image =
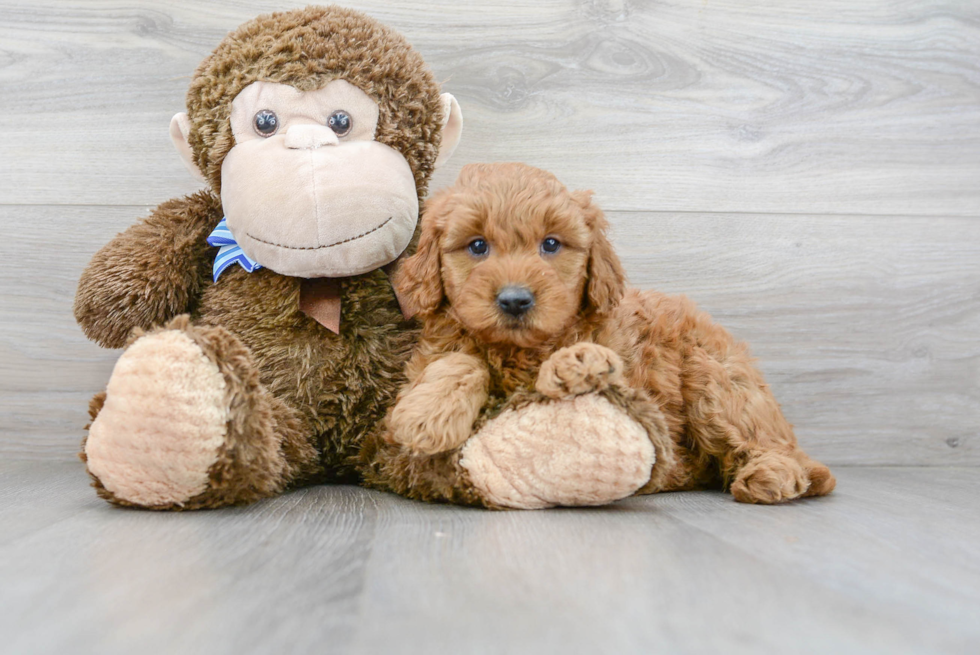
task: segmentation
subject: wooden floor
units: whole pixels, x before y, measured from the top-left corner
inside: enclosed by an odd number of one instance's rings
[[[980,643],[980,468],[839,468],[840,490],[829,497],[778,507],[744,506],[718,492],[680,493],[630,499],[602,509],[495,512],[429,505],[354,487],[314,487],[246,508],[182,514],[140,512],[109,507],[93,495],[79,463],[7,462],[0,465],[0,646],[5,653],[528,653],[978,653]]]

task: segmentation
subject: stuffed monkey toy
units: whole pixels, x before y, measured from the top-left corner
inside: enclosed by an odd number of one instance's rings
[[[462,115],[455,98],[441,91],[419,54],[398,34],[358,12],[336,7],[312,7],[257,17],[228,35],[195,71],[187,97],[187,112],[173,117],[170,134],[187,168],[208,186],[201,192],[164,203],[97,252],[80,279],[73,313],[87,336],[106,348],[124,348],[107,385],[90,403],[91,422],[81,453],[99,496],[114,504],[162,510],[209,508],[252,502],[300,485],[366,481],[419,498],[496,506],[524,506],[519,502],[484,502],[486,481],[500,472],[472,476],[459,466],[439,469],[453,478],[446,495],[415,488],[406,476],[381,484],[365,441],[394,400],[419,333],[418,322],[406,317],[388,275],[417,240],[419,208],[432,172],[451,155],[461,137]],[[542,504],[600,504],[626,496],[647,482],[655,455],[642,426],[617,402],[596,392],[587,411],[609,418],[603,429],[621,430],[632,439],[628,454],[614,452],[603,462],[585,461],[580,475],[606,477],[608,462],[633,461],[636,442],[641,442],[645,469],[605,487],[565,485]],[[561,442],[576,409],[551,424]],[[536,412],[544,407],[532,403],[514,410]],[[547,429],[533,438],[552,439]]]

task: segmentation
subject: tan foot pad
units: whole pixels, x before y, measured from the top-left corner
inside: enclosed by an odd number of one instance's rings
[[[89,469],[109,491],[119,498],[135,504],[149,507],[179,504],[203,492],[208,484],[208,473],[225,438],[228,413],[225,397],[226,383],[218,368],[184,332],[168,330],[142,337],[132,344],[119,359],[108,384],[106,401],[90,429],[85,449]]]
[[[570,399],[532,405],[504,412],[469,439],[462,451],[461,466],[467,470],[472,484],[494,503],[509,508],[534,509],[556,506],[601,505],[629,496],[649,480],[655,457],[654,448],[645,430],[624,412],[598,394],[587,394]]]

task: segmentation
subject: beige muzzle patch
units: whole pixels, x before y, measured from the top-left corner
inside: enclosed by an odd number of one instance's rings
[[[109,380],[105,404],[91,426],[85,448],[89,470],[118,498],[147,507],[181,504],[206,490],[209,480],[208,474],[225,439],[228,414],[225,380],[217,367],[184,332],[169,330],[138,338],[120,357]]]
[[[501,506],[520,509],[536,509],[557,506],[577,506],[602,505],[631,495],[649,480],[655,459],[655,450],[645,430],[624,412],[599,394],[587,394],[570,399],[537,404],[503,412],[468,440],[462,451],[461,466],[467,470],[471,482],[488,499]]]
[[[223,162],[221,199],[228,226],[245,254],[262,265],[280,274],[299,277],[340,277],[367,273],[395,260],[408,245],[416,227],[419,208],[414,176],[407,162],[396,150],[374,141],[356,141],[340,144],[326,143],[326,126],[297,125],[282,135],[246,141],[234,147]]]

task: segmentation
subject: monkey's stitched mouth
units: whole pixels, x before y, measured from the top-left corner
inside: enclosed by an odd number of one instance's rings
[[[256,241],[269,245],[285,249],[294,250],[317,250],[329,248],[351,242],[367,236],[379,230],[389,223],[394,217],[390,215],[387,219],[377,226],[361,234],[338,241],[327,245],[302,247],[290,246],[269,241],[263,239],[255,236],[248,232],[245,234],[250,238]]]

